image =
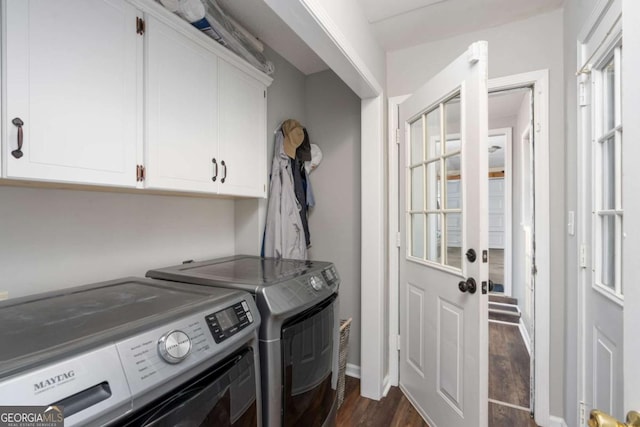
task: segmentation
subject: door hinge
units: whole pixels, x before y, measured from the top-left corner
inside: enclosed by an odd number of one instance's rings
[[[587,106],[588,104],[586,93],[586,88],[584,82],[580,82],[579,85],[579,106]]]
[[[140,35],[144,35],[145,31],[145,22],[142,18],[138,17],[136,19],[136,33]]]
[[[400,335],[396,335],[396,350],[399,351],[401,350],[401,337]]]
[[[399,231],[397,234],[396,232],[396,247],[399,248],[401,247],[401,235]]]
[[[580,245],[579,254],[579,264],[580,268],[586,268],[587,266],[587,251],[585,243]]]
[[[137,165],[136,168],[136,180],[137,182],[141,182],[145,180],[145,175],[146,171],[144,166],[142,165]]]
[[[579,424],[580,426],[584,426],[586,421],[586,410],[585,403],[582,401],[580,401],[579,404],[579,416],[580,420]]]
[[[395,132],[395,140],[396,144],[400,144],[400,129],[396,129]]]

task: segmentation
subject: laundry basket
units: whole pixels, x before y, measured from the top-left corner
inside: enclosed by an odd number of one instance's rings
[[[338,396],[338,408],[341,406],[344,400],[345,386],[345,375],[348,351],[348,345],[350,329],[352,318],[350,318],[341,320],[340,328],[339,357],[337,392]]]

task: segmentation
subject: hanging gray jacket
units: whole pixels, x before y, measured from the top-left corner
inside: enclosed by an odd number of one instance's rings
[[[284,138],[282,132],[277,131],[274,154],[272,165],[269,196],[264,241],[264,256],[271,257],[307,260],[307,251],[304,233],[300,215],[300,207],[295,195],[290,159],[284,151],[283,144]]]

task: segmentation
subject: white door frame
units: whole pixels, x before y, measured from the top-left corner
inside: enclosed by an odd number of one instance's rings
[[[536,265],[537,269],[535,298],[536,316],[534,360],[536,369],[534,378],[535,388],[534,396],[535,408],[535,420],[538,425],[550,425],[550,415],[549,389],[550,385],[549,371],[550,329],[550,233],[549,217],[550,212],[549,195],[549,115],[548,70],[541,70],[489,80],[489,91],[504,90],[527,86],[534,86],[535,148],[535,170],[536,188],[534,197],[536,209],[535,223],[536,235]],[[388,111],[389,135],[388,141],[389,199],[388,209],[389,227],[389,256],[388,260],[389,282],[389,381],[387,388],[392,385],[397,386],[399,382],[398,338],[399,324],[399,271],[398,267],[399,259],[398,186],[399,178],[397,133],[398,121],[397,106],[409,96],[389,97]]]

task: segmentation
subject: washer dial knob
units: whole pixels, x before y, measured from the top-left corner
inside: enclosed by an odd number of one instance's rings
[[[185,332],[179,330],[175,330],[165,333],[158,341],[158,351],[161,357],[167,362],[173,364],[179,363],[189,355],[191,348],[191,341],[189,337]]]
[[[322,285],[322,280],[315,276],[311,276],[309,282],[314,290],[317,291],[318,291],[321,289]]]

